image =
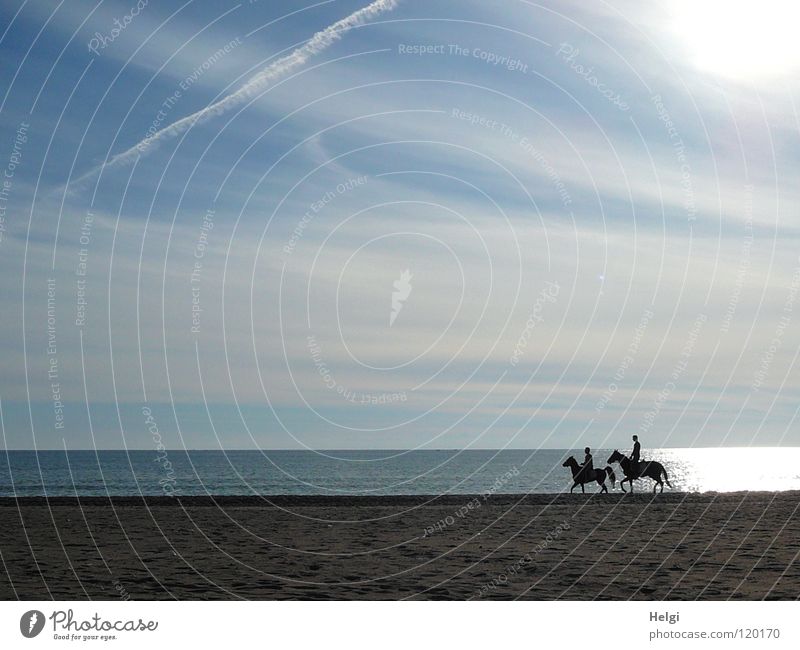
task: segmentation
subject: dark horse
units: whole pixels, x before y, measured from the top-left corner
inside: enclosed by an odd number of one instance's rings
[[[661,479],[662,475],[668,486],[672,488],[666,471],[660,463],[656,461],[643,461],[638,463],[638,468],[634,469],[631,461],[628,457],[616,450],[614,451],[607,461],[608,463],[619,462],[625,476],[620,482],[621,489],[625,492],[624,487],[624,482],[629,481],[632,494],[633,492],[633,480],[641,478],[646,476],[654,480],[653,492],[655,493],[658,486],[660,486],[660,493],[663,493],[664,486]]]
[[[561,466],[571,468],[574,483],[569,491],[572,492],[576,486],[580,485],[583,493],[585,493],[584,485],[595,481],[602,487],[601,492],[608,492],[605,481],[607,475],[612,481],[612,487],[616,484],[616,478],[613,470],[609,465],[604,469],[595,469],[587,476],[582,467],[572,455]]]

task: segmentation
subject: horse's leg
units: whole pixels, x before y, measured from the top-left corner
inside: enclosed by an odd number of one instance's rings
[[[578,486],[577,485],[577,483],[574,483],[570,490],[570,493],[573,493],[574,487]]]
[[[585,493],[585,484],[583,483],[579,484],[581,485],[582,493],[586,494]]]

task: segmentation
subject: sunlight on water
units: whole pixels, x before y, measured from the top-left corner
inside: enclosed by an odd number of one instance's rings
[[[668,449],[654,450],[646,459],[658,460],[664,464],[676,489],[695,492],[765,491],[800,490],[800,448],[702,448],[698,449]]]

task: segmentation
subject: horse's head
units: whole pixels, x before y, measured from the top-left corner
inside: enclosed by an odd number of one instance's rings
[[[575,464],[577,464],[577,462],[574,457],[575,456],[570,456],[563,464],[562,462],[562,467],[569,467]]]
[[[610,463],[617,462],[621,460],[622,460],[623,456],[622,455],[619,451],[615,449],[610,457],[608,458],[607,462]]]

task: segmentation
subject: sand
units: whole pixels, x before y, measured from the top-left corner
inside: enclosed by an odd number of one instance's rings
[[[772,493],[625,495],[516,495],[421,497],[305,497],[107,498],[0,499],[0,598],[9,599],[673,599],[795,599],[800,595],[800,492]]]

